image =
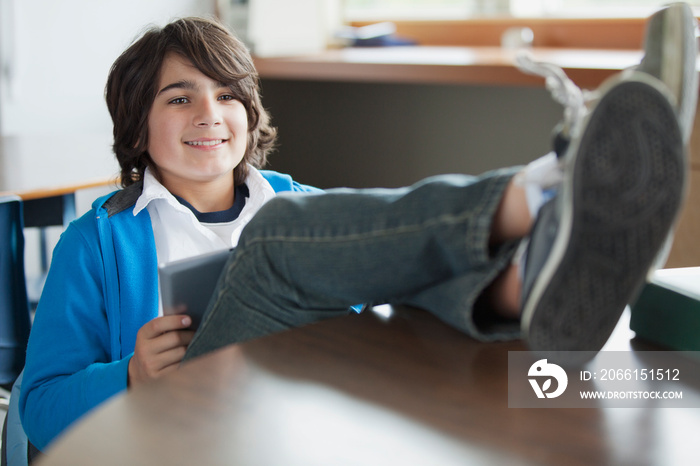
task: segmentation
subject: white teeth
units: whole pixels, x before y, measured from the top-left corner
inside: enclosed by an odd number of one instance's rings
[[[186,144],[194,146],[212,146],[217,145],[222,143],[223,142],[222,138],[217,140],[201,141],[192,141],[186,142]]]

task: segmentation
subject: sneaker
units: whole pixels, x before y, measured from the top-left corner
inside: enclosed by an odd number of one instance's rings
[[[651,16],[647,24],[644,41],[644,56],[640,64],[632,70],[646,72],[663,82],[672,94],[674,106],[681,132],[684,146],[688,146],[693,127],[698,95],[698,75],[696,65],[698,50],[698,23],[690,6],[684,3],[673,3],[661,9]],[[665,264],[671,250],[674,232],[672,230],[649,271],[649,275]]]
[[[697,103],[698,89],[698,75],[696,67],[696,59],[698,52],[698,23],[690,6],[684,3],[674,3],[663,8],[650,17],[646,29],[644,41],[644,56],[640,64],[633,69],[650,74],[660,80],[667,86],[674,98],[674,102],[684,144],[688,144],[692,130]]]
[[[649,268],[677,217],[686,189],[686,163],[682,138],[670,93],[660,81],[644,73],[630,72],[607,81],[598,92],[599,96],[581,121],[572,123],[570,145],[562,157],[564,178],[554,198],[541,207],[530,236],[523,276],[521,323],[523,335],[531,350],[559,355],[560,363],[582,364],[604,346],[628,302],[632,301],[643,285]]]

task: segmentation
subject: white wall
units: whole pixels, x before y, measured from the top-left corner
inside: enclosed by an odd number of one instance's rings
[[[114,60],[148,25],[155,24],[161,26],[176,17],[195,15],[214,15],[216,0],[0,0],[0,179],[5,185],[19,177],[30,176],[36,179],[51,179],[56,170],[74,170],[83,177],[107,176],[118,173],[118,166],[111,152],[111,122],[104,100],[104,88],[109,70]],[[38,231],[27,228],[25,253],[27,274],[31,282],[39,273]],[[81,191],[76,198],[78,215],[86,211],[94,198],[114,188]],[[53,247],[62,231],[62,227],[48,228],[49,249]],[[17,154],[22,154],[23,160],[17,160]]]
[[[2,70],[0,77],[0,133],[4,136],[93,131],[111,131],[111,125],[103,98],[104,85],[111,64],[148,23],[162,25],[176,16],[210,14],[214,12],[215,0],[0,0],[0,35]]]

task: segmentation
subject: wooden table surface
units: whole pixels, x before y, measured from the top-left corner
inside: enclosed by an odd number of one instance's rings
[[[700,409],[515,409],[507,407],[507,377],[508,351],[524,350],[521,342],[480,344],[438,321],[425,311],[399,307],[389,320],[371,312],[330,320],[224,349],[187,363],[178,371],[147,386],[119,395],[85,418],[50,448],[40,465],[193,465],[457,465],[476,464],[541,465],[669,465],[698,464],[697,434],[700,430]],[[629,350],[631,334],[624,317],[607,349]],[[700,386],[684,387],[698,395]]]
[[[409,83],[474,85],[543,86],[544,78],[527,75],[518,70],[514,65],[515,51],[500,47],[430,46],[409,46],[405,47],[371,47],[330,50],[302,56],[284,57],[254,57],[255,65],[262,78],[323,81]],[[639,50],[615,50],[548,48],[539,47],[530,50],[535,60],[548,62],[561,66],[576,84],[584,88],[596,88],[604,79],[621,70],[639,63],[643,53]]]

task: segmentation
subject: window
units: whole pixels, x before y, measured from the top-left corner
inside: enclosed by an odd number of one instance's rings
[[[453,20],[481,17],[508,16],[525,17],[646,17],[669,0],[344,0],[343,4],[345,19],[351,21],[392,20]],[[700,0],[687,2],[700,11]]]
[[[537,0],[510,0],[510,12],[513,16],[528,17],[534,16],[555,17],[647,17],[662,6],[668,4],[669,0]],[[691,6],[696,7],[700,6],[700,1],[687,1]]]
[[[344,11],[346,19],[352,21],[383,20],[387,19],[396,20],[432,20],[461,19],[487,14],[496,15],[508,11],[509,0],[344,0]]]

